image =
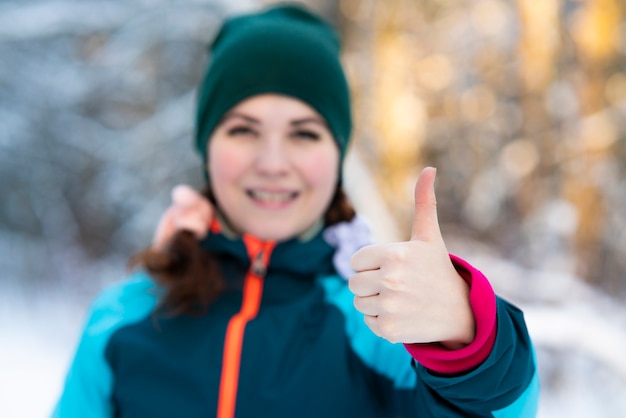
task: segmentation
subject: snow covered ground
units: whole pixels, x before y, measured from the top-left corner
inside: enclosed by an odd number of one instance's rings
[[[86,304],[65,300],[62,295],[50,293],[48,298],[32,298],[19,289],[3,289],[1,298],[0,309],[0,418],[32,418],[49,416],[58,393],[79,332]]]
[[[529,330],[537,350],[537,357],[542,388],[538,418],[614,418],[626,417],[626,325],[626,308],[616,300],[595,291],[573,277],[556,272],[531,271],[483,253],[467,255],[468,260],[480,268],[490,279],[497,293],[511,301],[523,309]]]

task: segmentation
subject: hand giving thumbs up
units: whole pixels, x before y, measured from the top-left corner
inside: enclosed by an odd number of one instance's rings
[[[410,241],[386,244],[373,245],[362,248],[353,255],[351,265],[356,272],[350,279],[349,287],[354,294],[354,307],[365,315],[365,322],[374,333],[392,342],[415,343],[441,342],[448,348],[458,348],[470,343],[474,337],[474,320],[469,301],[469,287],[456,271],[451,261],[439,227],[434,189],[436,170],[429,166],[420,173],[415,189],[415,210]]]

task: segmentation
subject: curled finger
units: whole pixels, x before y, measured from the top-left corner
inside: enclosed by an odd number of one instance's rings
[[[372,296],[368,296],[364,297],[355,296],[353,303],[356,309],[363,314],[367,316],[377,316],[379,313],[379,308],[377,304],[377,295]]]
[[[362,271],[354,274],[350,277],[348,285],[351,292],[357,296],[363,297],[375,295],[380,292],[380,270],[368,270],[366,271]]]
[[[376,335],[380,337],[382,337],[378,324],[378,318],[377,316],[373,316],[365,315],[364,317],[364,321],[365,323],[372,332]]]

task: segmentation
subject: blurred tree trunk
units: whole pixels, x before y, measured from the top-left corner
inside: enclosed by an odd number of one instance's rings
[[[567,159],[575,162],[565,173],[562,186],[564,195],[577,206],[579,217],[579,225],[576,235],[576,248],[579,261],[578,270],[581,276],[593,282],[614,290],[618,290],[621,273],[616,275],[611,262],[607,263],[605,242],[607,211],[605,195],[606,180],[602,175],[610,158],[614,154],[619,134],[607,113],[606,84],[613,66],[617,61],[620,24],[622,19],[619,0],[586,0],[574,14],[569,28],[579,62],[577,93],[579,98],[582,120],[576,134],[574,146],[570,147]],[[616,258],[624,255],[615,254]]]
[[[520,61],[519,68],[521,87],[519,94],[523,118],[521,136],[529,138],[539,150],[538,170],[528,177],[517,197],[522,216],[528,215],[539,202],[554,193],[544,182],[545,177],[558,174],[555,168],[555,159],[559,138],[555,135],[552,118],[544,104],[546,91],[558,76],[559,54],[561,45],[560,24],[560,0],[544,0],[540,2],[532,0],[518,0],[517,5],[519,13],[521,33],[520,32],[518,52]]]
[[[395,0],[375,3],[373,13],[373,24],[374,32],[372,49],[374,80],[374,86],[371,99],[374,131],[378,133],[376,147],[379,163],[379,177],[384,195],[389,202],[397,202],[391,207],[401,224],[408,226],[405,230],[409,232],[413,214],[413,187],[419,168],[423,163],[421,156],[426,120],[425,105],[415,85],[413,70],[414,64],[417,60],[419,52],[410,29],[421,21],[414,0]]]
[[[408,236],[412,213],[413,186],[422,163],[421,154],[426,122],[425,105],[414,82],[414,69],[419,49],[414,37],[413,29],[421,23],[420,9],[413,0],[376,1],[372,0],[341,0],[340,5],[344,18],[344,37],[346,45],[346,63],[352,83],[355,108],[355,142],[375,171],[381,193],[401,228]]]

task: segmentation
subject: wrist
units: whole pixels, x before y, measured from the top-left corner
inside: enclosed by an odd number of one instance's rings
[[[472,343],[476,334],[476,324],[470,300],[470,295],[471,287],[467,280],[462,277],[453,266],[456,284],[458,289],[456,292],[458,301],[454,310],[454,320],[455,328],[450,338],[438,342],[447,350],[454,350],[462,348]]]

